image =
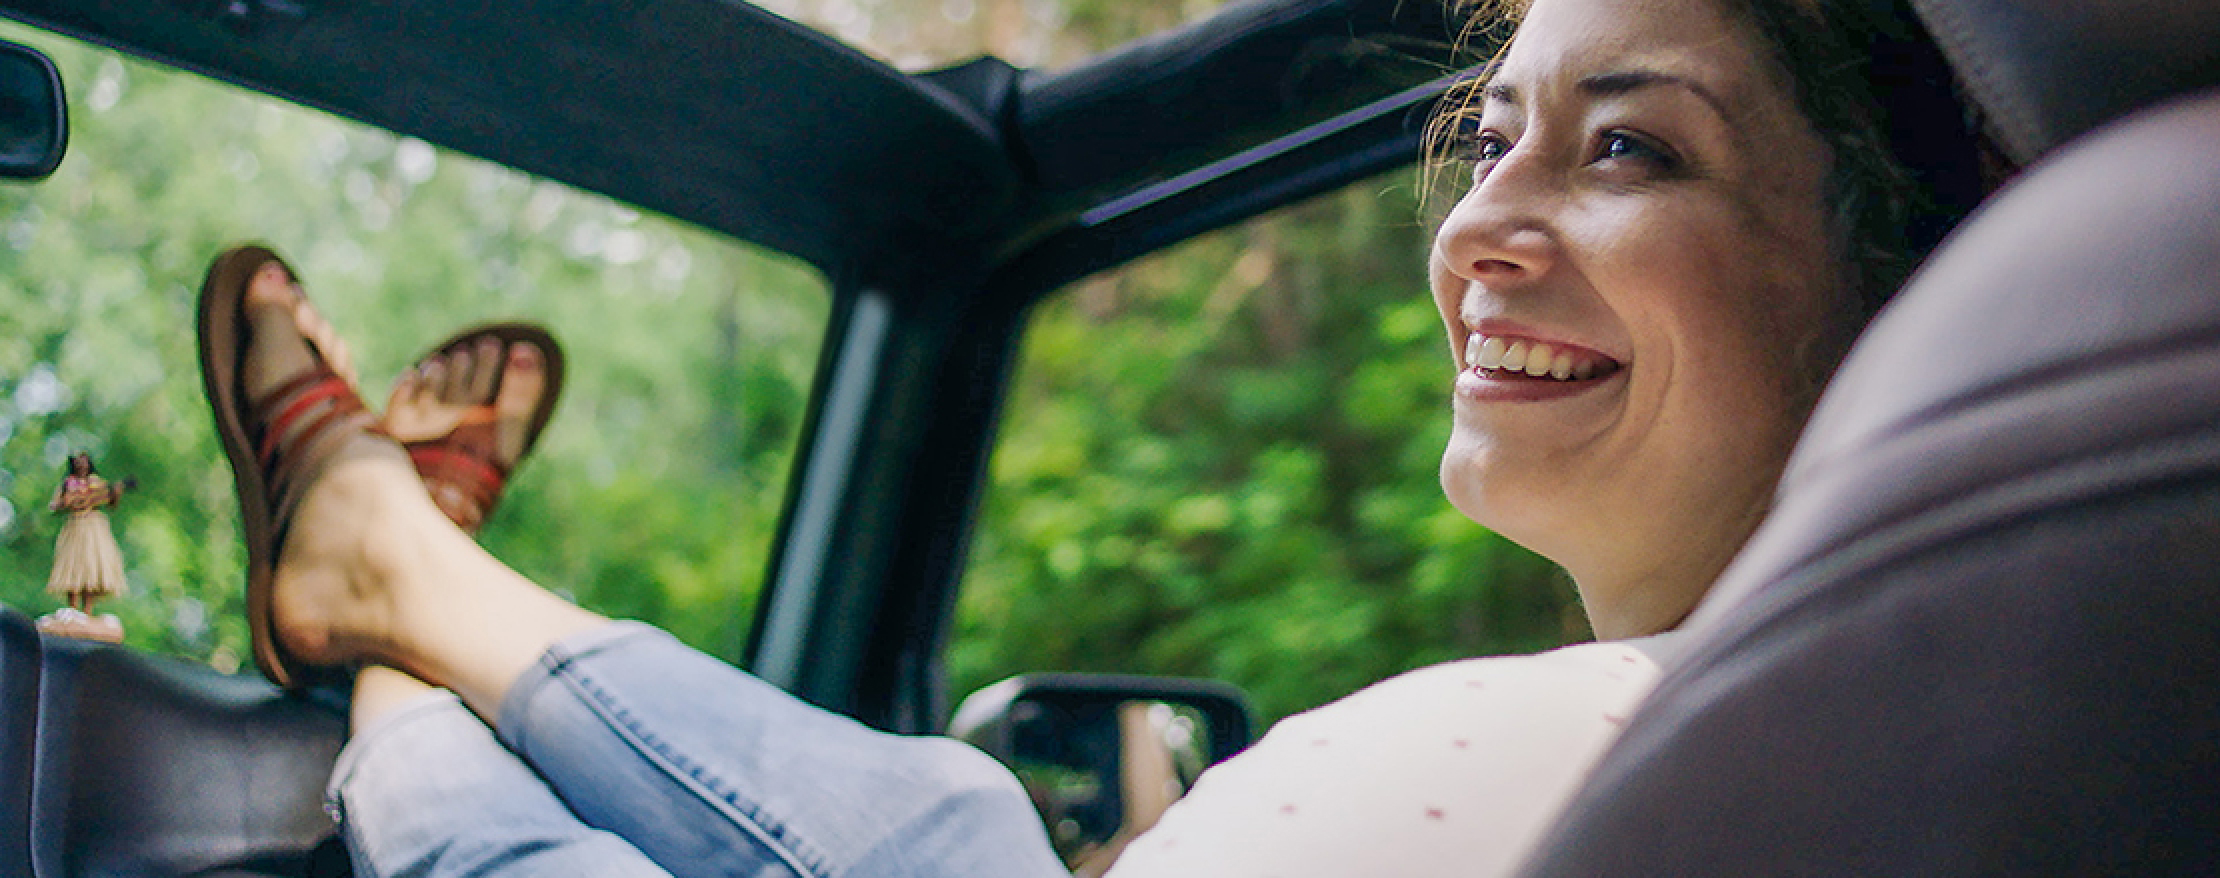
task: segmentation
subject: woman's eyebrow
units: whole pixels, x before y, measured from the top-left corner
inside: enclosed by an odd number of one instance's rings
[[[1620,95],[1645,88],[1659,86],[1677,86],[1690,92],[1706,103],[1723,119],[1734,118],[1725,101],[1701,82],[1665,72],[1648,70],[1632,70],[1595,74],[1582,78],[1578,83],[1579,90],[1593,97],[1603,97]]]

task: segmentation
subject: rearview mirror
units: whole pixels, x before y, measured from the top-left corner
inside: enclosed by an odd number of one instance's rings
[[[0,41],[0,178],[36,180],[52,174],[62,160],[67,140],[67,113],[61,76],[46,55],[26,46]]]
[[[1114,675],[1064,673],[1017,676],[985,688],[966,699],[950,723],[950,735],[967,741],[1004,762],[1018,776],[1040,813],[1057,852],[1078,876],[1101,875],[1129,839],[1149,828],[1207,767],[1237,753],[1251,742],[1251,711],[1240,689],[1218,681]]]

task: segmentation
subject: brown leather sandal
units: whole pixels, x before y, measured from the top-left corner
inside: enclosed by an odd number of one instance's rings
[[[198,327],[202,374],[220,438],[234,473],[248,555],[247,610],[256,664],[273,682],[296,691],[326,676],[344,677],[344,670],[295,666],[274,636],[271,599],[275,568],[291,515],[311,485],[353,445],[345,440],[355,433],[382,433],[350,383],[333,370],[324,352],[309,342],[315,363],[256,398],[248,399],[240,382],[249,331],[242,302],[256,271],[273,262],[293,273],[289,265],[264,246],[244,246],[224,252],[212,264],[199,296]]]
[[[524,442],[515,461],[499,463],[498,428],[492,402],[471,407],[460,423],[442,436],[402,441],[435,503],[463,531],[475,535],[496,506],[510,474],[532,450],[560,398],[563,379],[563,356],[560,346],[544,327],[525,323],[494,323],[466,328],[418,359],[418,363],[475,347],[488,337],[499,340],[504,358],[517,343],[531,343],[541,352],[545,385],[527,425]],[[492,393],[497,398],[500,391],[498,379]]]

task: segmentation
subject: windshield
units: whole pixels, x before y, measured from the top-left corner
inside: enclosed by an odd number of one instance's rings
[[[195,292],[220,249],[253,240],[270,244],[300,272],[305,290],[354,350],[367,403],[382,408],[390,381],[432,345],[473,321],[520,319],[547,324],[567,354],[566,387],[537,449],[516,471],[481,541],[525,574],[607,614],[648,620],[713,653],[737,659],[763,576],[830,300],[821,277],[795,260],[595,196],[345,120],[11,24],[0,35],[52,55],[70,90],[70,155],[47,182],[0,188],[0,468],[0,602],[38,614],[58,605],[43,589],[60,519],[46,508],[73,450],[91,450],[105,478],[138,484],[111,513],[131,592],[96,608],[120,616],[131,645],[236,670],[249,654],[243,606],[245,564],[232,485],[200,383],[193,334]]]

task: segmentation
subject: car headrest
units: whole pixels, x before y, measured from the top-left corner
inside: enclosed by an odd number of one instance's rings
[[[2004,148],[2021,164],[2029,163],[2050,150],[2110,120],[2178,95],[2220,83],[2220,0],[1912,0],[1917,11],[1990,121]]]
[[[2220,422],[2220,361],[2209,371],[2139,361],[2175,350],[2205,358],[2220,321],[2220,169],[2209,144],[2220,143],[2220,90],[2141,114],[2039,165],[1971,218],[1866,331],[1829,385],[1783,473],[1775,510],[1690,621],[1733,607],[1780,573],[1907,520],[1927,518],[1975,493],[2106,457],[2155,436],[2200,433]],[[2160,444],[2162,456],[2180,449]]]

